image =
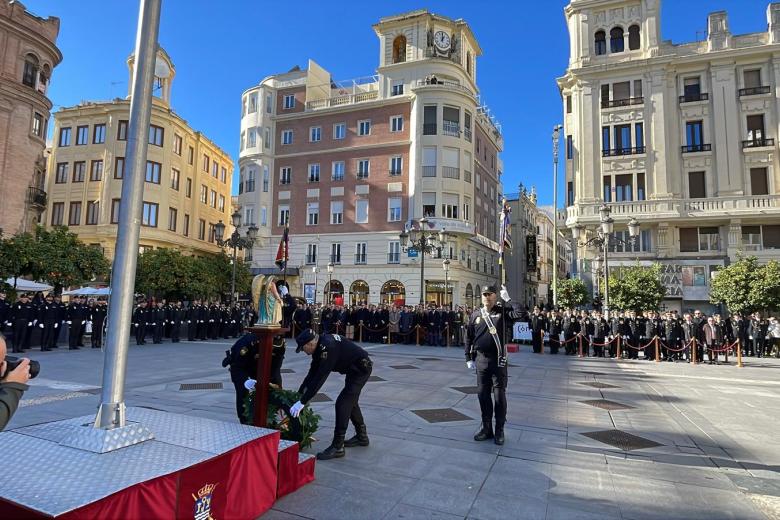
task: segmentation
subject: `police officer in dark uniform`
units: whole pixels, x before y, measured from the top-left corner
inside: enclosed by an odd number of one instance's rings
[[[142,345],[146,343],[145,339],[147,322],[146,317],[147,305],[147,301],[140,301],[134,311],[132,317],[133,324],[136,342],[137,345]]]
[[[180,301],[171,302],[170,317],[170,336],[173,343],[180,343],[181,327],[185,320],[186,313]]]
[[[258,352],[257,337],[250,333],[248,333],[238,339],[230,350],[226,352],[226,357],[222,363],[223,367],[230,367],[231,382],[233,382],[236,394],[236,410],[239,421],[243,424],[249,424],[244,415],[244,401],[249,390],[248,388],[253,388],[255,382],[257,377],[257,364]],[[247,387],[248,381],[253,382]]]
[[[533,315],[530,318],[530,325],[532,336],[532,348],[534,353],[542,353],[544,339],[544,335],[548,327],[547,320],[538,307],[534,307]]]
[[[497,303],[496,288],[488,285],[482,292],[482,308],[476,310],[471,314],[466,330],[465,352],[467,368],[472,369],[476,368],[478,395],[482,419],[482,426],[473,439],[479,441],[494,439],[495,444],[500,445],[504,444],[504,425],[506,421],[507,402],[505,393],[508,379],[506,352],[505,345],[501,344],[505,338],[512,338],[512,323],[521,317],[521,312],[513,310],[507,290],[502,286],[501,297],[505,303]],[[492,423],[495,413],[495,433]]]
[[[553,310],[551,313],[549,324],[549,332],[550,336],[549,340],[550,344],[550,354],[558,354],[560,346],[560,336],[563,332],[563,320],[559,315],[557,311]]]
[[[46,295],[45,302],[39,308],[38,313],[39,327],[41,329],[41,351],[50,351],[54,340],[56,330],[55,326],[59,318],[59,308],[54,302],[52,293]]]
[[[95,306],[90,308],[90,313],[89,320],[92,321],[92,327],[91,344],[92,348],[101,348],[103,343],[103,332],[104,324],[107,314],[107,304],[105,300],[98,300]]]
[[[12,324],[13,336],[13,343],[12,345],[14,353],[21,353],[25,350],[30,348],[30,337],[34,322],[37,318],[37,311],[30,301],[27,294],[22,294],[17,302],[11,307],[10,316],[10,320]]]
[[[6,326],[10,326],[10,311],[11,305],[6,299],[6,293],[0,290],[0,333],[4,332]]]
[[[335,404],[336,411],[334,435],[331,445],[316,456],[320,460],[327,460],[345,456],[344,447],[369,446],[369,440],[365,424],[359,405],[359,398],[363,387],[370,377],[373,364],[366,351],[353,342],[338,334],[317,335],[310,328],[296,336],[297,347],[296,352],[303,351],[312,357],[310,369],[299,390],[301,397],[290,409],[291,415],[297,417],[306,404],[314,397],[333,371],[346,375],[344,388],[339,395]],[[344,440],[350,419],[355,428],[357,434],[347,441]]]

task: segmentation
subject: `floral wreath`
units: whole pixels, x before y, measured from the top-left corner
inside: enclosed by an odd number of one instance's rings
[[[270,384],[269,398],[267,416],[267,428],[279,430],[282,440],[297,441],[301,448],[308,448],[316,440],[313,436],[317,430],[320,417],[309,407],[305,407],[297,418],[292,417],[290,413],[290,407],[300,399],[300,393],[283,389],[275,384]],[[253,424],[255,391],[251,390],[246,395],[244,401],[244,416],[249,424]]]

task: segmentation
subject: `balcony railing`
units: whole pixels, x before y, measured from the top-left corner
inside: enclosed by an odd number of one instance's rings
[[[470,171],[466,170],[464,170],[464,181],[470,183],[471,183],[471,181],[472,175]]]
[[[40,208],[45,208],[47,204],[47,196],[46,192],[36,187],[30,186],[28,189],[28,201],[31,205],[36,206]]]
[[[392,176],[398,176],[402,175],[402,170],[400,169],[392,169],[392,167],[389,171],[389,175]]]
[[[333,173],[332,176],[332,180],[335,181],[343,181],[344,179],[344,173]]]
[[[628,98],[611,100],[607,101],[602,101],[601,106],[603,108],[625,107],[626,106],[640,105],[644,103],[644,97],[634,97],[632,98]]]
[[[388,264],[399,264],[400,262],[400,253],[396,252],[394,253],[388,253]]]
[[[468,127],[464,128],[464,135],[467,141],[471,142],[472,140],[472,129]]]
[[[705,101],[709,100],[709,93],[699,93],[697,94],[689,94],[683,95],[679,97],[679,103],[681,104],[685,103],[701,101]]]
[[[423,135],[437,135],[437,126],[434,122],[433,124],[424,124],[423,127]]]
[[[767,138],[765,139],[758,139],[746,140],[742,141],[742,145],[743,149],[753,148],[768,147],[774,147],[775,143],[773,138]]]
[[[306,255],[305,259],[305,263],[308,265],[315,265],[317,260],[317,259],[316,255]]]
[[[446,178],[455,179],[460,179],[460,171],[458,167],[450,167],[442,166],[442,177]]]
[[[376,100],[378,97],[378,89],[365,92],[336,96],[330,98],[311,101],[306,103],[306,110],[315,110],[359,103]]]
[[[330,262],[336,265],[340,265],[341,263],[341,256],[340,254],[338,255],[331,255],[329,256]]]
[[[712,148],[712,144],[695,144],[691,145],[683,145],[681,148],[682,153],[706,152],[710,152]]]
[[[460,137],[460,128],[458,122],[448,121],[445,120],[443,123],[443,135],[451,136],[456,137]]]
[[[761,86],[757,87],[744,88],[739,90],[739,97],[767,94],[771,91],[771,86]]]
[[[422,169],[422,176],[425,177],[436,177],[436,166],[423,166]]]
[[[602,157],[611,157],[632,155],[643,154],[645,153],[645,146],[640,146],[638,147],[621,148],[602,150]]]
[[[365,254],[355,254],[355,258],[354,263],[357,265],[362,265],[367,264],[367,255]]]
[[[369,172],[367,171],[359,171],[356,173],[356,177],[359,179],[368,178],[369,176]]]

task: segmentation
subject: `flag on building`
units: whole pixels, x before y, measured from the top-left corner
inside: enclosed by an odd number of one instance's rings
[[[499,263],[504,264],[504,256],[506,250],[511,250],[512,246],[511,231],[511,220],[510,222],[511,209],[506,200],[504,200],[503,209],[500,215],[500,229],[499,252]]]
[[[280,269],[284,270],[286,266],[289,259],[289,227],[285,226],[283,234],[281,238],[279,246],[277,252],[275,263]]]

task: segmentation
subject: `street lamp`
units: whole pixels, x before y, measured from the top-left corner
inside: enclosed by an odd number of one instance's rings
[[[241,212],[237,210],[231,215],[231,219],[234,230],[230,237],[226,240],[223,240],[226,225],[220,220],[215,226],[215,240],[220,247],[228,247],[232,248],[232,264],[231,291],[230,301],[232,306],[235,300],[236,269],[237,261],[237,251],[240,249],[251,249],[257,237],[258,229],[252,222],[248,227],[246,236],[242,237],[239,232],[241,225]]]
[[[553,220],[554,224],[553,245],[553,271],[552,275],[553,295],[553,308],[557,308],[558,290],[557,286],[558,270],[558,221],[557,217],[558,205],[558,167],[559,145],[559,135],[563,125],[556,125],[552,134],[553,146],[553,172],[554,176],[553,181]]]
[[[604,292],[603,307],[605,315],[609,316],[609,267],[608,260],[609,248],[617,244],[632,247],[636,244],[640,231],[640,223],[633,217],[627,225],[630,239],[626,241],[613,235],[614,225],[614,220],[611,216],[611,209],[605,202],[599,209],[600,223],[593,238],[587,239],[588,228],[580,224],[576,224],[572,229],[572,238],[582,247],[591,246],[601,251],[603,256],[596,256],[593,261],[593,267],[599,273],[603,263],[604,277]]]
[[[317,278],[318,272],[319,270],[317,265],[316,265],[312,267],[312,271],[314,275],[315,281],[315,288],[314,293],[313,304],[316,305],[317,287]]]
[[[399,237],[403,251],[406,252],[411,249],[418,251],[421,259],[420,292],[420,304],[425,305],[425,297],[424,262],[426,254],[432,254],[437,247],[443,247],[447,239],[447,234],[444,229],[437,232],[424,229],[429,220],[424,217],[415,222],[412,220],[411,225],[407,225]]]
[[[445,277],[445,306],[449,306],[449,292],[448,275],[450,267],[450,261],[448,258],[443,261],[442,266],[444,271]]]
[[[328,280],[327,303],[328,304],[332,303],[331,299],[332,287],[331,283],[332,281],[332,276],[334,269],[334,265],[332,261],[327,264]]]

